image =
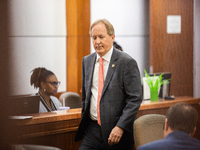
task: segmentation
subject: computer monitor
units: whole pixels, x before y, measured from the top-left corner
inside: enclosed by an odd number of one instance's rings
[[[160,73],[148,73],[149,76],[154,76],[154,75],[158,76],[162,74],[164,74],[162,76],[162,80],[170,80],[170,81],[167,87],[166,88],[168,89],[166,89],[168,93],[167,94],[168,97],[170,95],[170,91],[171,77],[172,76],[170,72],[162,72]],[[161,85],[159,94],[159,98],[163,98],[163,87],[164,89],[163,85]]]

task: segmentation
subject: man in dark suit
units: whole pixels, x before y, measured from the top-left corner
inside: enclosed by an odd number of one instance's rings
[[[93,45],[96,52],[84,57],[82,61],[82,119],[74,141],[78,141],[82,139],[79,150],[91,149],[92,150],[120,149],[127,150],[133,150],[133,124],[142,101],[142,93],[140,76],[137,64],[134,59],[124,52],[120,51],[113,47],[113,44],[115,37],[113,25],[108,21],[104,19],[102,20],[98,20],[91,25],[90,30],[90,34],[92,38]],[[99,88],[99,76],[100,71],[98,71],[101,64],[100,62],[103,57],[103,72],[104,82],[102,92],[98,92]],[[98,94],[100,98],[100,102],[98,105]]]
[[[138,150],[200,150],[200,141],[194,138],[192,138],[196,130],[196,125],[198,118],[198,112],[191,105],[184,103],[178,103],[172,106],[171,106],[167,112],[166,117],[164,129],[164,139],[152,142],[139,147]]]

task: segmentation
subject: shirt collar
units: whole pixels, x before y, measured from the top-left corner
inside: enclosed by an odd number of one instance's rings
[[[103,59],[109,62],[110,62],[111,57],[113,52],[113,45],[110,50],[103,56],[102,57]],[[100,57],[97,53],[97,56],[96,63],[99,59]]]

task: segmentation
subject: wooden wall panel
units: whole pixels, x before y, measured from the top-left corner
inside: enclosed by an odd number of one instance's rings
[[[82,58],[86,55],[90,54],[90,38],[89,34],[90,20],[90,1],[80,0],[66,0],[67,20],[67,72],[67,91],[78,92],[81,96],[80,88],[81,90],[81,82],[82,84],[81,78]]]
[[[193,96],[193,0],[150,0],[150,66],[153,66],[153,72],[172,72],[171,89],[171,93],[169,94],[173,94],[176,96],[185,96],[183,95]],[[167,15],[181,15],[181,34],[167,34]]]

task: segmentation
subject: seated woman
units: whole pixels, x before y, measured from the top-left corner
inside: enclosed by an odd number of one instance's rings
[[[37,94],[39,95],[41,99],[40,104],[39,111],[40,113],[45,112],[55,111],[59,109],[62,105],[58,99],[51,95],[56,95],[57,93],[58,87],[60,83],[61,82],[58,82],[57,78],[54,73],[44,68],[40,68],[40,67],[38,68],[34,68],[36,69],[32,70],[32,74],[30,80],[31,85],[33,85],[35,89],[39,88],[39,90]]]

